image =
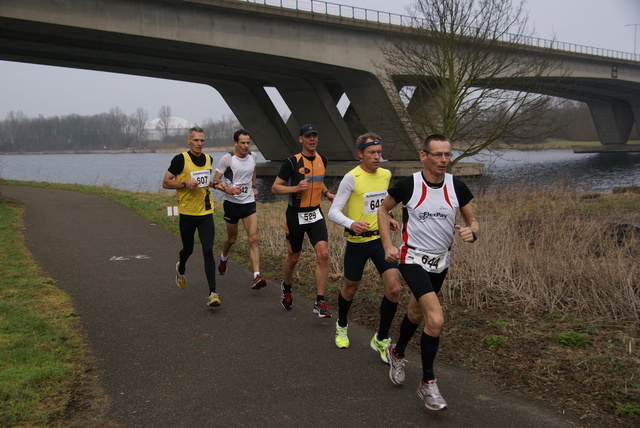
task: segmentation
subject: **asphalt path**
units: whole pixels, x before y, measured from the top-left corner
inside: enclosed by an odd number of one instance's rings
[[[279,278],[269,279],[266,289],[250,290],[251,273],[231,260],[226,276],[217,276],[221,307],[206,307],[207,289],[201,253],[197,246],[187,265],[188,288],[180,290],[174,282],[180,239],[116,203],[99,197],[70,191],[14,186],[0,186],[0,195],[25,203],[24,232],[27,246],[37,262],[62,290],[69,294],[95,358],[100,385],[112,402],[105,415],[109,422],[125,427],[211,427],[215,426],[278,427],[328,426],[341,427],[379,426],[498,427],[575,427],[570,419],[537,402],[498,392],[488,383],[436,361],[440,389],[450,408],[440,413],[427,410],[415,393],[421,371],[419,353],[408,351],[405,386],[394,386],[388,378],[388,367],[368,345],[374,332],[353,323],[349,326],[350,348],[341,350],[334,345],[335,318],[319,319],[312,311],[313,302],[294,293],[294,308],[287,312],[280,306]],[[222,240],[224,231],[217,230],[216,241]]]

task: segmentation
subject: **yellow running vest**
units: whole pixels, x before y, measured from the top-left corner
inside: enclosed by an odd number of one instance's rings
[[[189,181],[197,178],[201,183],[197,189],[181,188],[177,188],[178,206],[178,210],[180,214],[200,216],[214,213],[214,205],[209,185],[212,175],[211,157],[207,155],[202,154],[206,159],[205,165],[201,167],[194,164],[188,152],[183,152],[184,162],[184,167],[181,173],[176,176],[176,180],[181,181]]]
[[[391,174],[389,170],[382,168],[378,168],[375,173],[367,173],[359,165],[355,168],[347,173],[354,177],[354,188],[346,204],[347,210],[346,216],[355,221],[367,221],[370,225],[369,231],[378,231],[377,209],[380,205],[386,196],[389,185]],[[379,235],[367,237],[355,236],[348,236],[347,241],[355,243],[361,243],[379,239]]]

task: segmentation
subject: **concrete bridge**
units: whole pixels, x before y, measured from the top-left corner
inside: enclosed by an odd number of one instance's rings
[[[386,42],[388,34],[408,30],[391,20],[402,16],[382,13],[390,22],[380,19],[381,12],[329,4],[315,0],[297,0],[295,9],[231,0],[1,0],[0,5],[0,59],[187,81],[210,85],[220,93],[241,123],[251,130],[256,144],[267,160],[280,160],[299,150],[297,135],[300,124],[312,122],[321,132],[321,152],[331,160],[348,161],[356,159],[353,143],[355,136],[372,129],[385,137],[385,158],[398,161],[416,159],[416,140],[403,124],[404,112],[396,110],[397,88],[385,88],[377,75],[377,65],[385,61],[380,46]],[[640,123],[640,58],[634,55],[630,58],[558,50],[557,59],[569,75],[557,90],[559,95],[586,102],[591,109],[603,145],[618,146],[626,143],[634,122]],[[285,123],[266,90],[275,86],[291,111],[291,116]],[[337,105],[345,94],[351,104],[342,114]],[[337,14],[327,10],[331,6],[340,8]],[[370,19],[369,12],[377,13],[377,19]],[[311,10],[301,10],[302,3],[308,5]],[[319,5],[324,7],[323,11],[312,10]],[[355,13],[365,12],[364,19]]]

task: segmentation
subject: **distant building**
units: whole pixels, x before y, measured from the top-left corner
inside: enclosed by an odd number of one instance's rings
[[[168,135],[171,136],[181,135],[186,137],[188,130],[197,125],[191,122],[186,119],[172,116],[169,122]],[[164,139],[165,134],[160,118],[157,118],[148,122],[145,127],[145,139],[149,141],[156,141]]]

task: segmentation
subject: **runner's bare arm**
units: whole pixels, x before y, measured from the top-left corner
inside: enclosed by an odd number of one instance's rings
[[[390,218],[389,213],[398,203],[389,195],[387,195],[379,207],[377,212],[378,220],[378,227],[381,239],[381,241],[385,251],[385,259],[390,262],[396,262],[399,258],[399,251],[393,244],[391,235]]]

